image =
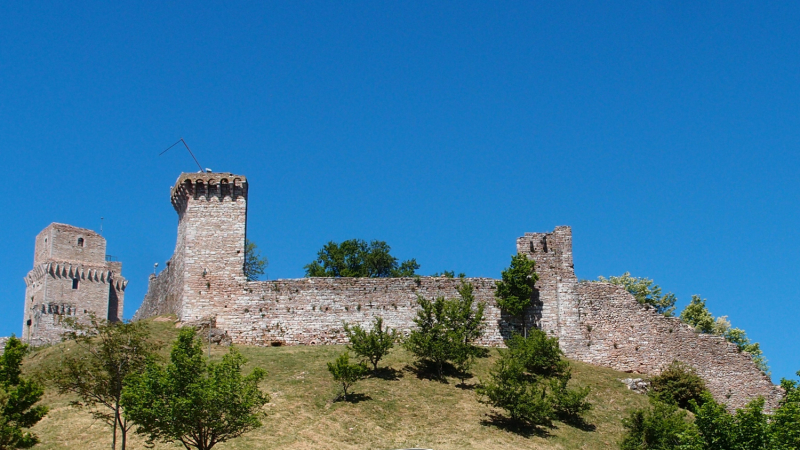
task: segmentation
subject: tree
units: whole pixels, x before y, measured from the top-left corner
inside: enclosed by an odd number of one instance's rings
[[[12,335],[7,342],[3,353],[0,357],[0,450],[30,448],[39,442],[38,437],[31,432],[26,430],[32,427],[42,419],[48,411],[47,407],[42,405],[34,406],[41,398],[44,392],[43,387],[35,381],[26,379],[21,376],[21,365],[24,357],[29,347]]]
[[[620,446],[620,450],[669,450],[683,448],[689,443],[696,440],[696,430],[688,420],[686,411],[679,409],[676,405],[664,403],[651,398],[651,404],[649,408],[639,409],[633,411],[628,418],[623,419],[622,424],[626,431]]]
[[[513,255],[509,267],[501,272],[501,280],[496,282],[497,288],[495,294],[497,298],[497,303],[499,308],[514,317],[520,317],[522,320],[523,336],[527,336],[527,331],[525,317],[525,311],[531,304],[535,282],[539,279],[535,271],[535,263],[522,254]]]
[[[420,266],[412,259],[398,263],[397,259],[390,254],[391,247],[384,241],[373,240],[368,244],[365,240],[351,239],[338,244],[332,241],[325,245],[317,254],[317,259],[304,267],[307,277],[370,277],[374,278],[395,277],[412,277]]]
[[[414,322],[416,326],[404,343],[405,348],[426,364],[433,367],[438,377],[443,378],[444,364],[458,358],[461,368],[468,368],[467,359],[478,355],[481,351],[472,343],[482,335],[484,329],[483,318],[485,304],[481,302],[474,304],[473,287],[470,283],[463,283],[459,290],[459,298],[449,299],[438,297],[432,301],[419,296],[417,301],[420,307]]]
[[[650,381],[650,391],[647,393],[652,397],[662,402],[667,403],[674,404],[683,409],[688,409],[692,400],[701,405],[705,399],[704,394],[707,390],[704,382],[692,367],[679,361],[674,361],[662,371],[660,375],[653,377]]]
[[[126,449],[127,433],[133,424],[128,421],[122,412],[120,400],[128,375],[143,371],[147,360],[156,349],[156,345],[149,340],[149,334],[144,322],[125,323],[102,320],[91,315],[89,324],[82,324],[71,320],[67,322],[72,330],[64,336],[76,345],[68,346],[62,351],[58,366],[48,369],[45,376],[56,386],[60,393],[74,393],[80,399],[71,403],[74,407],[91,407],[91,415],[112,427],[112,448],[116,448],[117,430],[121,432],[121,449]]]
[[[328,362],[327,366],[335,381],[341,383],[343,391],[343,399],[347,402],[348,389],[356,382],[361,379],[365,378],[368,372],[368,368],[363,363],[351,364],[348,352],[344,352],[333,362]]]
[[[796,381],[785,379],[781,379],[781,385],[785,392],[785,397],[781,400],[779,408],[774,412],[770,428],[776,449],[785,450],[800,448],[800,384]],[[796,376],[800,377],[800,371],[798,371]]]
[[[481,383],[477,390],[482,402],[506,410],[511,420],[535,426],[548,425],[555,417],[568,422],[578,422],[582,420],[581,415],[593,406],[586,400],[590,391],[589,387],[571,389],[567,387],[571,377],[568,362],[562,360],[557,339],[548,337],[542,330],[533,329],[527,338],[516,333],[508,342],[508,349],[500,351],[500,356],[490,373],[489,379]]]
[[[739,351],[747,352],[753,360],[756,365],[765,373],[769,374],[769,367],[761,349],[759,343],[750,341],[744,330],[737,328],[732,328],[727,316],[720,316],[715,319],[706,306],[706,300],[701,298],[697,295],[693,295],[690,303],[682,312],[680,316],[682,321],[694,327],[698,332],[705,333],[711,333],[725,337],[728,341],[733,343],[738,346]]]
[[[149,444],[159,441],[169,443],[178,441],[187,449],[209,450],[217,444],[237,437],[261,425],[262,407],[269,401],[269,397],[259,389],[258,385],[267,374],[262,369],[256,368],[247,376],[242,376],[242,367],[247,361],[233,346],[220,362],[208,362],[203,355],[202,344],[192,327],[181,328],[178,338],[172,348],[169,363],[163,368],[150,359],[143,373],[132,375],[123,392],[122,401],[126,417],[138,426],[135,432],[146,436]]]
[[[661,286],[654,284],[654,280],[646,278],[632,277],[629,272],[625,272],[622,276],[598,277],[598,281],[622,286],[630,293],[634,296],[639,303],[652,306],[659,313],[669,317],[674,315],[675,308],[676,296],[672,293],[662,294]]]
[[[713,316],[706,307],[706,300],[697,295],[693,295],[689,305],[681,312],[680,320],[694,327],[698,332],[705,333],[712,333],[714,329],[715,321]]]
[[[377,371],[377,364],[389,351],[393,346],[398,337],[397,331],[393,329],[383,328],[383,319],[380,317],[376,317],[372,329],[369,331],[364,330],[360,325],[350,326],[345,323],[344,328],[345,332],[350,342],[348,349],[352,350],[355,354],[369,360],[373,367],[373,371]]]
[[[255,243],[249,240],[246,240],[245,245],[244,268],[244,273],[247,281],[254,281],[259,279],[265,272],[265,270],[269,263],[266,257],[262,257]]]

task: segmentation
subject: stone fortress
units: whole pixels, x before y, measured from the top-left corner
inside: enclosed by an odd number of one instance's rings
[[[25,277],[26,288],[22,340],[33,345],[41,345],[60,341],[62,332],[68,331],[62,322],[68,316],[85,322],[91,314],[95,314],[98,318],[114,321],[123,320],[124,291],[128,281],[121,275],[122,264],[106,254],[106,240],[100,235],[90,230],[57,223],[53,223],[38,234],[35,242],[34,267]]]
[[[248,281],[243,271],[247,218],[248,181],[245,176],[228,173],[182,173],[171,191],[171,201],[179,217],[176,250],[160,274],[150,276],[147,294],[133,320],[168,314],[177,316],[180,322],[208,325],[234,343],[252,345],[334,344],[346,342],[342,322],[367,324],[380,315],[385,324],[407,334],[412,328],[417,309],[417,295],[455,297],[461,282],[473,283],[476,300],[485,302],[486,330],[480,344],[500,347],[517,323],[498,308],[494,296],[495,278],[454,279],[435,277],[393,278],[313,278]],[[667,318],[640,304],[622,287],[606,283],[578,282],[573,269],[571,228],[562,226],[549,233],[527,233],[516,240],[516,251],[534,259],[539,276],[532,305],[526,313],[526,322],[558,338],[563,352],[572,359],[633,373],[656,374],[675,359],[692,365],[705,380],[714,397],[735,409],[758,396],[764,396],[769,410],[775,408],[783,392],[750,359],[722,337],[698,333],[676,318]],[[126,281],[119,274],[121,265],[104,261],[105,241],[93,232],[54,223],[37,237],[35,267],[27,278],[25,337],[36,342],[53,341],[59,330],[57,316],[93,310],[103,317],[118,319],[122,316],[122,295]],[[81,288],[86,284],[97,287],[97,297],[82,297]],[[58,240],[42,241],[43,236],[53,236],[56,229]],[[77,278],[79,288],[70,292]]]

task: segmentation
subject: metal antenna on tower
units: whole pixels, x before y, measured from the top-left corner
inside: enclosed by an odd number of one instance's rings
[[[104,217],[101,217],[101,221],[100,232],[101,236],[103,233],[103,223]]]
[[[192,157],[194,161],[198,166],[200,170],[200,172],[203,172],[203,169],[196,158],[183,138],[181,138],[165,150],[160,153],[159,156],[163,155],[165,153],[179,143],[183,143],[185,147],[189,153]]]

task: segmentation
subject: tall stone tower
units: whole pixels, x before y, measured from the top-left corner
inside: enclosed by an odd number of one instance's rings
[[[26,291],[22,339],[34,345],[60,342],[61,334],[66,330],[62,323],[64,318],[73,317],[79,320],[87,319],[92,312],[98,317],[114,321],[122,320],[124,293],[127,281],[121,274],[121,262],[113,261],[106,254],[106,240],[94,231],[58,223],[52,223],[37,235],[35,244],[34,267],[25,277]]]
[[[540,278],[535,287],[533,306],[528,311],[537,327],[552,336],[558,337],[561,348],[569,354],[584,345],[580,328],[580,312],[577,291],[578,281],[574,271],[572,252],[572,238],[571,227],[558,225],[552,233],[528,233],[517,239],[517,252],[526,255],[535,261],[535,269]]]
[[[147,296],[133,320],[158,314],[175,314],[181,321],[191,321],[213,316],[244,291],[246,281],[244,267],[248,185],[246,177],[229,173],[182,173],[172,189],[171,200],[179,218],[177,242],[173,255],[159,275],[151,276]]]

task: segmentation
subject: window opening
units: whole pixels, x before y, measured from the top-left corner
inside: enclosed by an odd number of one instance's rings
[[[83,247],[84,245],[84,239],[81,237],[79,237],[77,241],[77,245],[80,247]]]
[[[72,288],[73,290],[77,290],[79,286],[79,280],[78,278],[74,278],[72,281]]]

